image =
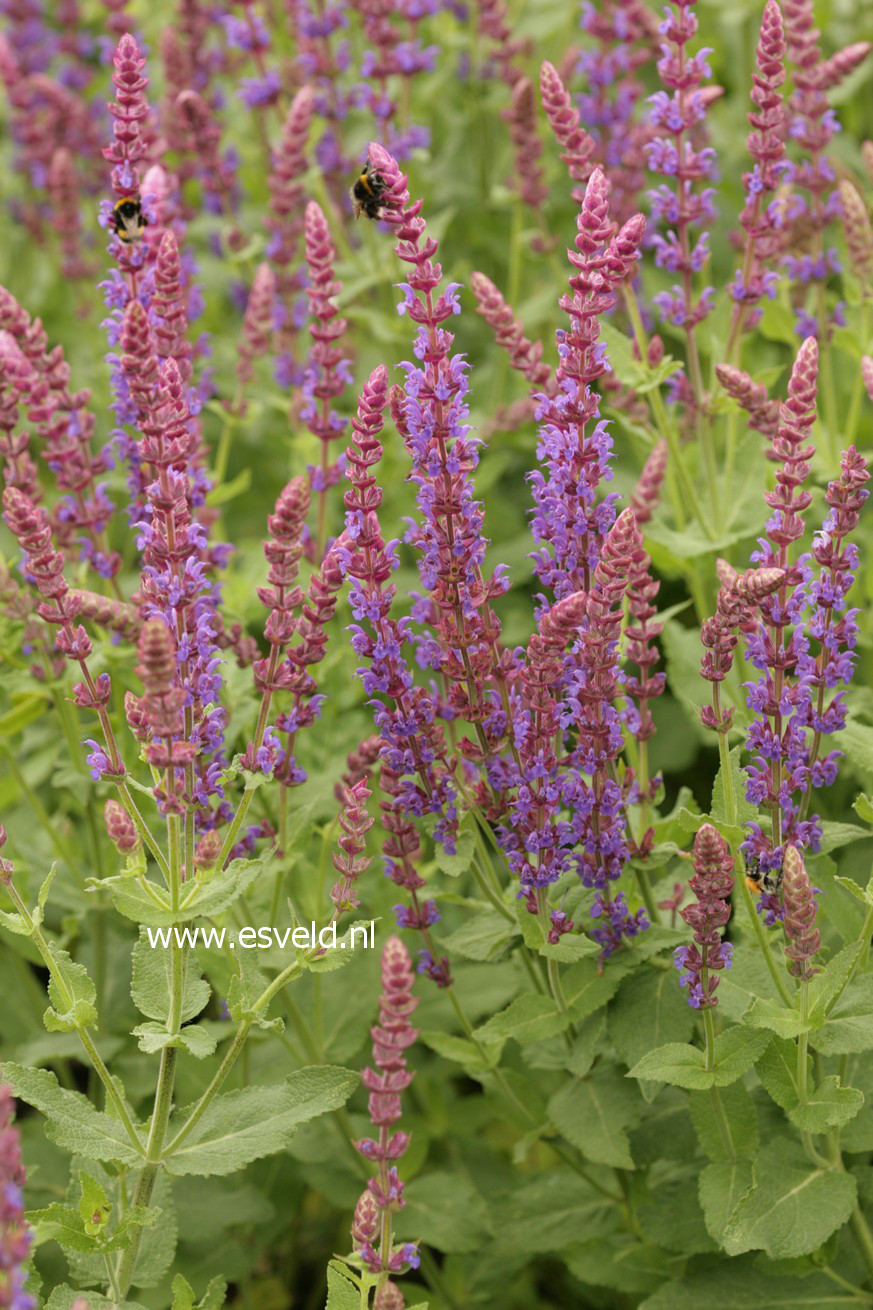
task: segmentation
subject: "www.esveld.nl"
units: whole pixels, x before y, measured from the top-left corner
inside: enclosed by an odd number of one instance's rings
[[[211,925],[179,926],[160,928],[147,926],[146,931],[150,948],[195,947],[200,943],[205,947],[222,949],[226,944],[232,949],[267,949],[275,946],[285,950],[289,945],[297,949],[353,949],[359,944],[366,948],[374,948],[375,921],[353,924],[346,935],[338,941],[335,922],[318,929],[313,920],[310,925],[299,925],[280,928],[276,926],[242,927],[236,933]]]

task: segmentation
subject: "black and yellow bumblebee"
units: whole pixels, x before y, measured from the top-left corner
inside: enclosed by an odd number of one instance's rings
[[[379,174],[375,172],[368,160],[361,173],[354,183],[351,193],[356,221],[363,213],[369,220],[379,220],[383,213],[382,198],[386,189],[385,183]]]
[[[119,239],[125,244],[132,244],[139,241],[146,222],[140,201],[132,196],[125,196],[117,200],[112,211],[112,226]]]
[[[745,880],[747,885],[754,894],[758,895],[765,893],[774,896],[778,894],[782,883],[783,873],[781,865],[776,869],[763,869],[758,859],[753,857],[746,862]]]

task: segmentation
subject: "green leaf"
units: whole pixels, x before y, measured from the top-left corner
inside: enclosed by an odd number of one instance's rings
[[[873,802],[865,793],[860,793],[853,804],[853,808],[861,819],[868,824],[873,825]]]
[[[147,1310],[141,1303],[126,1300],[119,1302],[114,1298],[108,1298],[93,1290],[75,1289],[66,1284],[62,1284],[54,1289],[45,1304],[44,1310],[71,1310],[75,1304],[84,1304],[88,1310]]]
[[[704,1305],[719,1310],[845,1310],[857,1300],[823,1274],[814,1274],[804,1278],[768,1276],[753,1259],[740,1257],[734,1260],[708,1264],[701,1272],[691,1272],[662,1286],[639,1306],[639,1310],[700,1310]]]
[[[488,1242],[491,1235],[487,1207],[481,1195],[461,1171],[434,1171],[412,1180],[405,1188],[406,1207],[393,1221],[398,1240],[418,1240],[446,1254],[458,1254],[481,1250]]]
[[[79,1214],[87,1232],[96,1233],[103,1229],[108,1221],[112,1208],[107,1199],[106,1191],[99,1182],[84,1171],[79,1171],[81,1194],[79,1206]]]
[[[639,1097],[616,1067],[604,1067],[582,1080],[573,1079],[551,1097],[548,1107],[548,1114],[558,1131],[592,1162],[624,1169],[634,1169],[627,1130],[639,1122],[641,1107]]]
[[[236,1022],[251,1022],[264,1029],[280,1032],[284,1031],[284,1021],[279,1017],[271,1019],[266,1017],[265,1009],[255,1010],[255,1004],[268,986],[268,978],[259,968],[252,953],[244,950],[235,953],[235,961],[238,971],[231,978],[227,995],[227,1006],[232,1019]]]
[[[80,1093],[60,1088],[54,1074],[46,1070],[31,1069],[11,1063],[4,1063],[2,1076],[15,1095],[43,1113],[48,1120],[47,1135],[51,1141],[73,1153],[94,1161],[115,1160],[129,1166],[141,1165],[143,1157],[135,1151],[120,1123],[109,1115],[99,1111]]]
[[[660,1251],[649,1242],[643,1243],[627,1232],[616,1231],[575,1245],[562,1254],[563,1261],[574,1276],[584,1284],[627,1294],[644,1294],[657,1288],[671,1272],[671,1258],[664,1252]]]
[[[809,1004],[810,1024],[812,1028],[819,1028],[824,1021],[830,1008],[843,990],[860,954],[865,948],[865,942],[859,941],[850,944],[844,948],[822,969],[813,977],[809,984]]]
[[[172,981],[172,951],[159,946],[154,948],[150,946],[145,928],[141,926],[138,940],[132,952],[132,979],[130,992],[132,1000],[144,1016],[165,1026],[169,1018]],[[183,990],[181,1017],[183,1023],[197,1016],[209,1001],[210,987],[202,978],[199,965],[193,953],[188,952]]]
[[[138,1038],[139,1049],[147,1053],[153,1054],[167,1047],[183,1048],[200,1060],[213,1053],[217,1044],[215,1035],[201,1025],[197,1024],[184,1026],[177,1034],[169,1033],[163,1023],[147,1022],[132,1029],[132,1035]]]
[[[730,752],[730,777],[732,785],[736,821],[733,827],[729,824],[725,792],[724,770],[720,768],[713,787],[711,806],[711,821],[724,836],[729,832],[740,841],[745,837],[744,823],[757,818],[757,808],[746,800],[746,778],[741,766],[742,746],[736,746]]]
[[[501,1042],[511,1037],[521,1044],[538,1041],[558,1034],[568,1026],[570,1019],[566,1013],[559,1012],[552,998],[540,995],[524,995],[512,1001],[508,1007],[494,1016],[476,1030],[475,1037],[483,1043]]]
[[[494,910],[486,909],[466,919],[462,926],[443,940],[443,947],[450,957],[458,955],[477,961],[486,961],[500,955],[517,933],[512,924]]]
[[[51,941],[49,949],[53,962],[48,988],[52,1006],[46,1010],[43,1020],[48,1031],[69,1032],[78,1027],[94,1026],[97,1021],[97,1013],[94,1003],[96,999],[96,989],[84,965],[72,961],[68,953]],[[62,987],[66,990],[67,995],[63,994]]]
[[[855,1178],[828,1168],[820,1169],[811,1164],[800,1146],[788,1140],[777,1138],[766,1144],[755,1163],[755,1186],[744,1196],[734,1211],[726,1227],[724,1248],[729,1255],[738,1255],[750,1250],[763,1249],[770,1258],[787,1258],[803,1255],[815,1250],[848,1221],[856,1203],[857,1187]]]
[[[267,852],[256,860],[236,859],[223,870],[215,873],[211,878],[196,878],[194,884],[186,884],[189,900],[177,911],[159,907],[140,883],[121,875],[102,880],[101,886],[110,890],[116,909],[124,916],[142,925],[157,927],[167,927],[203,916],[214,916],[226,909],[248,889],[271,854]]]
[[[687,1178],[676,1178],[651,1186],[648,1198],[636,1207],[636,1215],[643,1234],[659,1248],[686,1256],[714,1250],[713,1240],[707,1232],[696,1192]]]
[[[213,1278],[208,1285],[201,1301],[195,1301],[195,1292],[183,1275],[177,1274],[173,1280],[171,1310],[221,1310],[225,1303],[227,1288],[225,1280],[220,1277]]]
[[[706,1071],[704,1051],[692,1046],[672,1042],[645,1055],[626,1076],[643,1080],[664,1082],[690,1090],[702,1090],[715,1086],[728,1086],[742,1076],[759,1058],[771,1040],[771,1033],[734,1026],[716,1038],[714,1068],[710,1071]]]
[[[809,1096],[806,1102],[788,1110],[789,1118],[801,1131],[816,1134],[824,1133],[848,1123],[860,1112],[865,1100],[863,1092],[853,1087],[843,1087],[839,1076],[831,1075],[824,1078],[822,1082]]]
[[[603,1008],[617,991],[631,966],[622,959],[616,958],[610,961],[609,968],[601,971],[598,962],[591,959],[582,960],[567,969],[562,980],[565,999],[573,1023],[579,1023],[593,1013]]]
[[[344,1105],[359,1081],[358,1073],[334,1066],[312,1066],[296,1071],[281,1085],[262,1087],[253,1086],[215,1097],[184,1142],[165,1159],[166,1169],[173,1175],[197,1174],[201,1176],[213,1176],[234,1173],[252,1161],[282,1150],[291,1140],[300,1124]],[[189,1107],[178,1115],[169,1135],[185,1122],[194,1107]]]
[[[337,1260],[331,1260],[328,1265],[327,1272],[327,1298],[325,1310],[360,1310],[361,1304],[361,1293],[357,1284],[351,1280],[351,1271]]]
[[[674,972],[658,969],[639,969],[623,982],[608,1011],[608,1032],[622,1060],[630,1067],[640,1060],[652,1048],[671,1043],[685,1043],[691,1037],[694,1026],[694,1014],[679,986]],[[645,1025],[640,1022],[640,1015],[646,1015]]]
[[[792,1038],[809,1029],[809,1024],[803,1024],[797,1011],[792,1008],[787,1008],[772,1000],[758,997],[754,999],[751,1005],[743,1015],[743,1022],[751,1027],[767,1029],[782,1038]]]
[[[468,1039],[434,1030],[419,1033],[419,1040],[443,1058],[460,1064],[470,1071],[482,1071],[494,1068],[499,1064],[504,1042],[488,1044],[484,1052]]]
[[[704,1092],[692,1092],[689,1101],[690,1116],[701,1148],[710,1161],[733,1161],[756,1154],[759,1142],[757,1116],[752,1097],[742,1082],[738,1081],[729,1086]]]
[[[788,1112],[800,1103],[800,1085],[798,1080],[797,1059],[797,1047],[793,1041],[776,1037],[770,1044],[767,1050],[757,1063],[756,1070],[762,1084],[775,1103]],[[811,1076],[812,1062],[808,1056],[807,1067],[808,1080]]]
[[[810,1041],[814,1048],[822,1054],[849,1054],[862,1053],[873,1048],[873,976],[865,975],[854,979],[834,1004],[823,1027],[811,1034]]]
[[[48,700],[42,695],[26,695],[11,709],[0,715],[0,737],[5,738],[14,736],[42,716],[49,704]]]
[[[71,1207],[55,1203],[41,1210],[28,1212],[27,1220],[35,1229],[37,1243],[56,1239],[64,1248],[81,1253],[106,1253],[121,1249],[130,1243],[132,1228],[153,1226],[160,1215],[157,1209],[130,1205],[112,1234],[107,1234],[98,1229],[88,1231],[93,1226],[83,1220],[82,1215]]]
[[[738,1160],[718,1161],[709,1164],[701,1173],[698,1186],[698,1195],[707,1231],[714,1241],[723,1247],[727,1226],[734,1212],[754,1184],[754,1166],[751,1158],[743,1158]]]
[[[491,1250],[497,1255],[530,1255],[559,1250],[579,1239],[580,1232],[592,1237],[612,1230],[612,1203],[571,1170],[564,1168],[531,1176],[521,1188],[504,1189],[492,1202],[492,1225],[495,1235]]]

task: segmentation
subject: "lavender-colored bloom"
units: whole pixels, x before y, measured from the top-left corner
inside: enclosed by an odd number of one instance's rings
[[[715,176],[715,151],[699,142],[708,102],[701,85],[710,74],[705,48],[689,55],[686,47],[696,34],[698,23],[692,9],[697,0],[670,0],[676,11],[667,10],[659,29],[664,40],[657,70],[666,89],[650,97],[649,119],[654,135],[645,147],[649,170],[668,180],[648,193],[653,218],[666,229],[653,237],[657,265],[681,276],[682,281],[653,299],[663,319],[685,329],[691,382],[696,402],[700,403],[703,387],[694,329],[711,311],[713,290],[707,286],[698,296],[694,291],[695,276],[709,262],[708,229],[714,218],[713,188],[699,185]]]
[[[382,987],[378,1026],[372,1029],[374,1069],[363,1069],[362,1080],[369,1093],[368,1103],[370,1119],[379,1136],[360,1140],[355,1145],[366,1160],[379,1166],[377,1175],[369,1180],[367,1191],[356,1209],[353,1236],[364,1265],[373,1273],[397,1273],[419,1266],[417,1248],[411,1243],[394,1248],[391,1235],[392,1214],[405,1207],[404,1188],[395,1163],[406,1151],[410,1139],[408,1133],[392,1130],[401,1116],[401,1094],[410,1084],[414,1075],[407,1068],[405,1051],[418,1036],[409,1019],[419,1001],[412,993],[414,977],[408,952],[398,937],[390,937],[382,954]]]

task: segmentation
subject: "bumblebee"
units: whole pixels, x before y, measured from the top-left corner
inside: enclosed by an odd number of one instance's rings
[[[133,196],[125,196],[116,201],[112,211],[112,226],[119,239],[125,244],[133,244],[139,241],[143,229],[146,225],[146,220],[143,214],[140,201]]]
[[[370,220],[381,219],[383,211],[382,198],[386,189],[385,183],[379,174],[374,171],[368,160],[360,175],[356,180],[351,191],[355,220],[363,214]]]
[[[758,859],[753,857],[747,861],[745,881],[750,890],[757,895],[764,893],[773,896],[777,895],[781,887],[783,874],[781,864],[778,869],[768,870],[763,869]]]

